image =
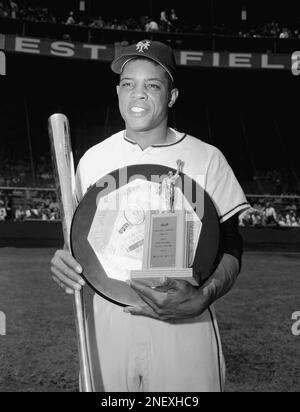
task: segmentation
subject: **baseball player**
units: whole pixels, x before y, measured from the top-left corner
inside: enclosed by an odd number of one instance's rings
[[[126,391],[217,392],[224,390],[225,368],[218,328],[212,304],[232,288],[240,270],[242,250],[242,243],[238,228],[238,214],[249,206],[242,190],[225,158],[218,149],[196,138],[168,127],[168,111],[176,102],[179,92],[175,85],[176,64],[172,49],[163,43],[146,40],[124,48],[122,55],[116,58],[111,65],[113,71],[120,75],[117,90],[120,111],[125,123],[125,130],[119,132],[88,150],[80,160],[77,170],[77,195],[80,200],[90,186],[112,171],[126,166],[138,164],[157,164],[173,168],[179,158],[184,162],[184,173],[195,179],[209,193],[220,218],[222,257],[216,270],[201,287],[196,287],[185,281],[166,279],[165,284],[165,294],[137,282],[131,280],[130,285],[141,297],[144,303],[140,306],[123,308],[97,295],[93,296],[93,314],[97,355],[105,391],[120,392]],[[81,288],[85,283],[80,275],[82,268],[67,251],[58,250],[53,257],[51,267],[54,280],[69,293]],[[104,390],[99,385],[98,390]]]

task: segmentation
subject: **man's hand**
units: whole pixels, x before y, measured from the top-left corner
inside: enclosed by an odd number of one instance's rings
[[[138,294],[145,303],[145,305],[133,307],[126,307],[124,311],[133,315],[141,315],[150,317],[164,321],[171,321],[189,319],[198,316],[206,310],[210,304],[210,297],[206,289],[193,286],[188,282],[184,280],[173,279],[167,278],[165,282],[160,287],[153,289],[149,286],[137,281],[130,281],[130,285]]]
[[[52,277],[55,282],[64,289],[67,294],[73,294],[75,290],[79,290],[85,285],[85,281],[83,279],[79,274],[82,273],[82,269],[79,263],[74,259],[70,253],[64,250],[58,250],[54,255],[51,261],[51,267]]]
[[[124,311],[136,315],[142,315],[165,321],[179,320],[192,318],[202,314],[212,303],[230,291],[234,284],[239,272],[239,262],[237,258],[225,252],[216,270],[201,287],[196,287],[183,280],[167,279],[162,286],[155,289],[136,281],[131,281],[130,285],[138,294],[145,303],[143,306],[130,307],[126,307]]]

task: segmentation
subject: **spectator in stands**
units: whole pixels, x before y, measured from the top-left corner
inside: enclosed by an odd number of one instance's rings
[[[31,208],[28,206],[27,205],[24,209],[24,213],[26,221],[27,219],[31,219],[32,215],[31,214]]]
[[[22,206],[17,206],[19,207],[16,207],[14,214],[14,220],[17,221],[23,221],[25,218],[25,212]]]
[[[274,207],[268,202],[267,201],[266,206],[264,212],[265,224],[268,225],[277,225],[277,215]]]
[[[290,35],[288,28],[283,28],[283,29],[280,34],[279,37],[281,39],[287,39],[291,36]]]
[[[104,28],[105,24],[104,20],[103,20],[102,16],[98,16],[98,18],[94,20],[93,21],[90,25],[90,27],[95,28]]]
[[[10,17],[13,19],[16,19],[17,18],[18,8],[18,4],[11,0],[9,2],[10,13]]]
[[[120,25],[119,24],[118,19],[114,18],[111,24],[110,28],[114,30],[118,30]]]
[[[50,212],[49,220],[51,221],[59,219],[59,208],[53,208]]]
[[[170,14],[170,21],[171,27],[173,31],[177,31],[178,27],[178,17],[174,8],[172,8]]]
[[[70,11],[69,15],[65,24],[70,25],[74,25],[75,23],[74,15],[73,11]]]
[[[161,11],[160,16],[160,26],[162,31],[169,31],[170,29],[171,24],[168,18],[168,14],[167,9],[165,9]]]
[[[8,14],[4,7],[4,5],[2,1],[0,3],[0,19],[1,17],[3,18],[8,16]]]
[[[269,26],[269,30],[268,31],[269,35],[273,36],[274,37],[278,37],[280,33],[280,31],[279,24],[273,20]]]
[[[157,23],[158,22],[156,22],[152,19],[148,19],[148,21],[145,26],[145,31],[148,32],[154,32],[159,31],[159,27]]]
[[[292,209],[287,212],[289,213],[286,213],[285,218],[287,226],[293,226],[291,225],[295,222],[296,218],[296,215],[294,211],[294,209],[293,211]]]
[[[59,206],[59,205],[57,201],[56,200],[52,200],[49,206],[50,211],[51,210],[54,210],[60,207]]]
[[[252,214],[251,215],[252,222],[252,226],[256,227],[260,227],[264,226],[264,218],[262,213],[258,210],[254,210]]]
[[[5,221],[7,216],[7,213],[4,202],[3,200],[0,200],[0,221]]]
[[[278,217],[278,225],[281,227],[286,227],[287,225],[287,223],[283,215],[279,214]]]

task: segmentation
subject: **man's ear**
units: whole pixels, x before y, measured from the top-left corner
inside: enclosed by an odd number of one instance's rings
[[[179,92],[177,88],[175,88],[171,90],[170,97],[168,105],[169,108],[174,107],[172,106],[176,103],[179,93]]]
[[[119,97],[119,90],[120,86],[118,85],[117,84],[116,89],[117,94]]]

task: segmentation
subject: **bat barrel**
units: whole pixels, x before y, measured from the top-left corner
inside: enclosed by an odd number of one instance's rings
[[[62,114],[53,114],[48,121],[48,128],[52,154],[56,187],[62,218],[63,230],[65,246],[70,253],[70,234],[72,219],[74,213],[77,205],[75,190],[75,171],[71,144],[69,123],[67,117]],[[81,375],[82,379],[81,384],[81,390],[84,392],[93,392],[92,376],[89,358],[86,331],[86,322],[84,314],[84,310],[83,291],[74,291],[74,304],[76,328]]]

